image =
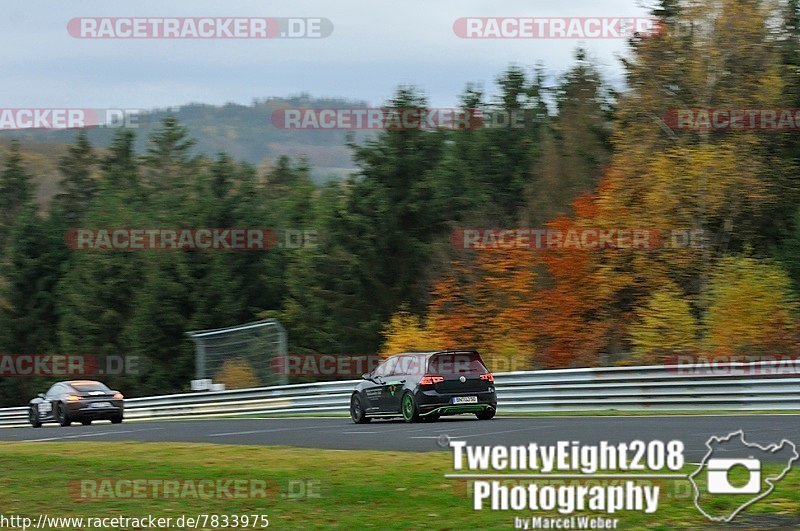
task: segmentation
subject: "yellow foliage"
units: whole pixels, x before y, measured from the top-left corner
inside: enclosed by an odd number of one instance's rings
[[[791,335],[794,331],[797,303],[792,293],[790,279],[784,270],[776,264],[751,258],[729,257],[721,260],[712,277],[710,289],[710,301],[708,306],[706,348],[714,352],[726,354],[756,349],[791,349],[793,344]]]
[[[509,372],[527,370],[531,370],[532,352],[530,348],[526,348],[517,341],[509,337],[494,338],[478,349],[488,368],[491,372]]]
[[[651,297],[646,306],[637,312],[639,319],[631,328],[630,333],[635,363],[656,364],[665,362],[668,356],[679,353],[695,353],[697,349],[697,336],[698,328],[696,320],[692,315],[690,306],[678,289],[673,287],[668,287],[655,292]]]
[[[439,315],[435,316],[427,321],[403,309],[393,315],[385,329],[385,341],[381,349],[381,355],[386,357],[397,353],[419,351],[429,351],[449,349],[477,349],[491,372],[505,372],[530,369],[530,358],[529,349],[525,349],[519,342],[508,335],[487,335],[479,342],[450,339],[442,332],[448,328]]]
[[[224,384],[226,389],[237,389],[257,387],[260,383],[252,366],[248,361],[241,357],[237,357],[226,361],[214,377],[214,382]]]
[[[405,352],[422,351],[430,351],[444,348],[440,337],[426,327],[423,319],[410,313],[407,309],[402,309],[393,315],[384,330],[385,340],[380,352],[384,356]]]

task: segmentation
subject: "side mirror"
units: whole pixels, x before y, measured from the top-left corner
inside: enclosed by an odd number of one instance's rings
[[[371,380],[371,378],[370,373],[365,373],[360,377],[365,380]]]
[[[40,393],[37,395],[39,398],[43,398],[43,399],[45,398],[45,394],[44,393]]]

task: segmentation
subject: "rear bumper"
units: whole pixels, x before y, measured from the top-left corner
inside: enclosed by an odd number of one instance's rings
[[[433,390],[418,391],[416,398],[421,417],[432,414],[449,415],[463,413],[474,413],[497,408],[497,396],[495,391],[471,392],[465,392],[454,394],[449,394],[439,393]],[[477,396],[477,402],[472,403],[452,404],[452,398],[462,396]]]
[[[460,404],[456,405],[449,405],[436,407],[426,412],[421,412],[420,416],[424,417],[430,415],[438,414],[439,415],[452,415],[466,413],[478,413],[487,409],[492,410],[496,409],[496,405],[486,404]]]

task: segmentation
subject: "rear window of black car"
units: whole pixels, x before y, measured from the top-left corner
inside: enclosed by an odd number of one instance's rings
[[[98,382],[71,382],[70,386],[77,390],[82,392],[99,391],[109,391],[109,388],[103,384]]]
[[[480,374],[488,372],[479,355],[473,352],[466,352],[460,353],[450,353],[436,354],[430,358],[427,371],[431,374]]]

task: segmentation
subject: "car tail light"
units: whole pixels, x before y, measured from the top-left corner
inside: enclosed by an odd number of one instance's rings
[[[80,399],[80,397],[76,395],[69,395],[66,397],[67,401],[79,401]]]
[[[424,375],[420,381],[420,385],[433,385],[440,382],[444,382],[444,377],[440,376]]]
[[[122,399],[124,398],[123,394],[118,392],[114,394],[113,398],[118,399]]]
[[[483,380],[491,382],[494,382],[494,378],[492,373],[486,373],[480,375],[480,379]]]

